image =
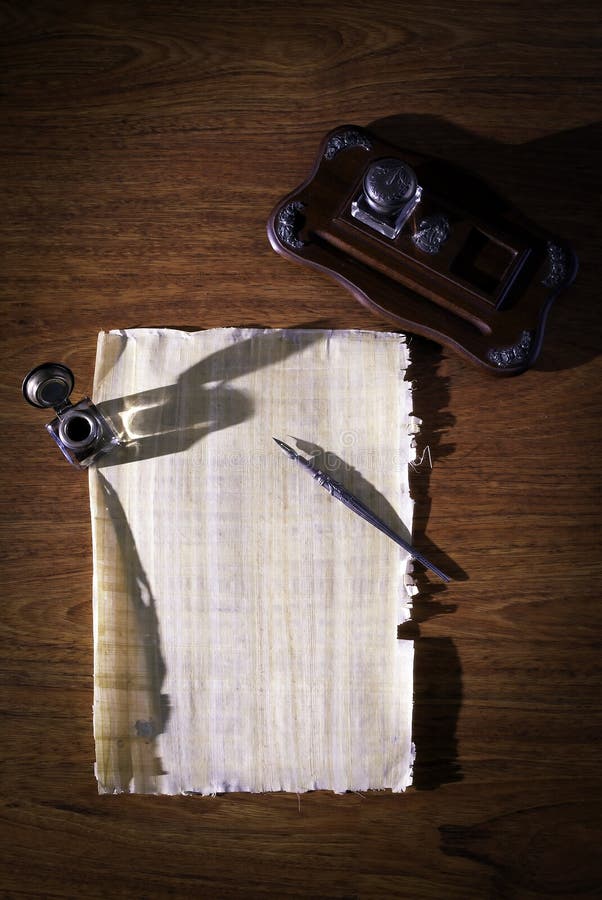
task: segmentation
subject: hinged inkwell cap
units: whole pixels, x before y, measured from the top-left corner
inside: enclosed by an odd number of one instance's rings
[[[26,376],[23,382],[22,388],[25,399],[32,405],[39,408],[55,408],[65,405],[74,387],[74,377],[72,371],[64,365],[55,363],[44,363],[31,370]]]
[[[87,396],[73,405],[69,398],[73,390],[75,381],[73,374],[68,367],[58,363],[44,363],[31,370],[25,377],[22,387],[24,398],[32,405],[38,408],[53,408],[57,414],[55,419],[45,427],[70,463],[81,469],[85,469],[101,455],[108,452],[119,444],[119,438],[113,426]]]

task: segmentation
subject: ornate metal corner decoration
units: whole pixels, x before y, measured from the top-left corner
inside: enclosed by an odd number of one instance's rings
[[[512,367],[518,364],[522,364],[526,362],[531,351],[534,337],[534,331],[523,331],[517,343],[505,348],[494,348],[489,350],[487,354],[489,360],[495,365],[502,369]]]
[[[567,258],[564,249],[560,246],[552,242],[548,242],[547,247],[547,253],[548,271],[545,277],[542,281],[543,285],[550,288],[557,287],[564,283],[567,278]]]
[[[366,136],[356,129],[347,129],[333,134],[327,143],[324,153],[325,159],[331,160],[341,151],[350,147],[359,147],[367,151],[372,150],[372,143]]]
[[[412,239],[417,248],[422,251],[429,254],[435,254],[439,252],[442,246],[449,237],[451,232],[449,221],[445,215],[441,214],[433,214],[422,219],[419,223],[416,232],[412,235]]]
[[[302,248],[306,243],[299,238],[298,234],[304,223],[304,220],[301,212],[305,205],[299,201],[293,201],[284,206],[278,213],[275,222],[275,229],[277,236],[281,242],[287,246],[297,250]]]

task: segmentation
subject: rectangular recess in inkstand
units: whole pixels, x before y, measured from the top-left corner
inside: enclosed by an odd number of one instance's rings
[[[451,263],[449,272],[478,290],[481,295],[493,302],[501,299],[499,295],[517,257],[517,251],[500,242],[475,226],[471,227],[465,242]]]

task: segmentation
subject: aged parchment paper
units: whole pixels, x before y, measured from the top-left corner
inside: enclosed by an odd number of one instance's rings
[[[271,440],[275,435],[311,457],[408,538],[413,510],[408,491],[408,463],[413,457],[411,386],[404,378],[409,359],[403,335],[355,331],[219,329],[193,333],[162,329],[137,329],[99,334],[94,399],[124,435],[124,444],[90,471],[94,564],[94,724],[99,792],[215,793],[228,791],[404,789],[411,781],[412,642],[397,640],[397,625],[409,616],[408,557],[391,541],[329,496]]]

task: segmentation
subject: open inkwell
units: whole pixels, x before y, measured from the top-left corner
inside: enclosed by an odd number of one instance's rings
[[[57,416],[45,426],[47,430],[69,462],[79,469],[85,469],[101,455],[108,452],[119,444],[119,438],[112,425],[102,414],[88,396],[73,405],[69,399],[74,387],[74,375],[68,367],[57,363],[44,363],[31,370],[25,377],[22,387],[24,397],[33,406],[44,409],[53,408]]]

